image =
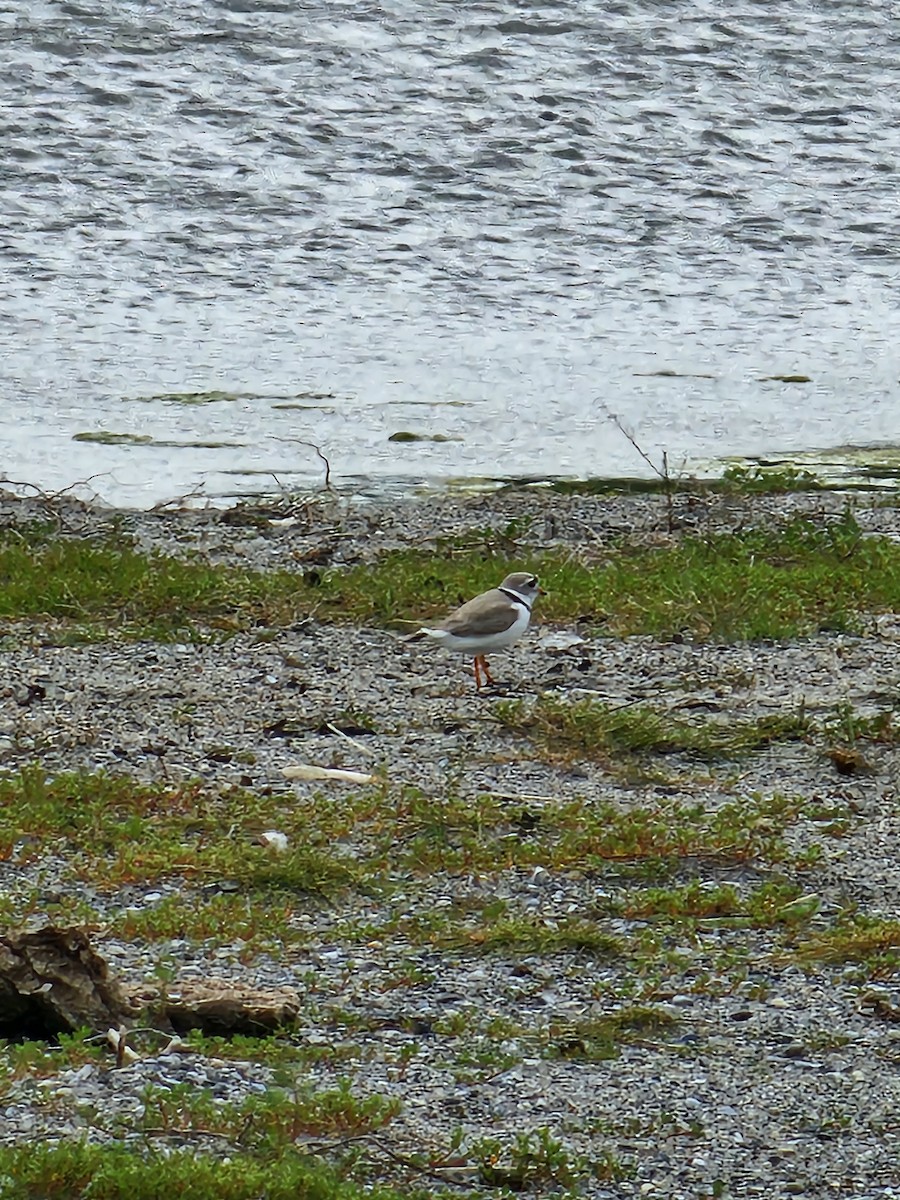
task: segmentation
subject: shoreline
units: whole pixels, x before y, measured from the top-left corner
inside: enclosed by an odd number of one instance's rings
[[[491,1196],[484,1139],[498,1140],[498,1163],[512,1172],[517,1137],[558,1141],[567,1170],[543,1164],[522,1182],[537,1195],[569,1178],[579,1195],[614,1197],[715,1194],[832,1196],[838,1178],[846,1194],[889,1196],[896,1183],[894,1032],[865,999],[876,992],[895,1002],[893,947],[900,959],[898,756],[890,723],[897,678],[898,616],[878,613],[860,630],[750,643],[616,634],[589,622],[550,623],[537,607],[534,628],[491,666],[504,688],[477,696],[465,665],[435,649],[403,645],[390,627],[304,620],[204,639],[66,641],[64,622],[5,623],[0,762],[5,779],[37,760],[50,777],[68,770],[130,776],[166,796],[140,836],[186,819],[179,856],[168,870],[131,861],[111,826],[109,849],[67,849],[67,824],[37,837],[21,827],[0,875],[6,894],[30,922],[80,913],[117,976],[137,985],[165,969],[297,992],[302,1015],[283,1043],[300,1056],[302,1079],[324,1089],[347,1077],[357,1093],[400,1100],[403,1110],[377,1136],[401,1160],[441,1153],[455,1160],[441,1178]],[[161,514],[101,512],[73,503],[0,500],[4,526],[51,520],[63,540],[111,535],[147,553],[269,571],[375,570],[386,553],[427,547],[440,563],[480,545],[509,567],[550,552],[600,564],[626,546],[663,551],[683,539],[772,526],[799,516],[827,528],[848,502],[840,493],[675,496],[588,497],[508,493],[376,509],[321,496],[295,507]],[[142,1048],[140,1062],[119,1070],[97,1061],[14,1083],[5,1100],[6,1145],[53,1134],[105,1138],[80,1103],[135,1119],[143,1087],[185,1081],[232,1098],[274,1084],[271,1063]],[[292,846],[315,848],[362,874],[325,896],[240,881],[263,828],[286,829]],[[297,762],[385,774],[373,789],[285,781],[283,768]],[[884,494],[852,495],[856,518],[865,534],[900,537],[900,513]],[[368,1171],[396,1186],[443,1186],[391,1159],[370,1144]],[[882,954],[849,945],[861,918],[882,924]],[[206,798],[188,820],[169,807],[194,781]],[[240,793],[223,829],[203,817]],[[839,768],[837,746],[858,756]],[[242,912],[239,937],[222,932]],[[225,848],[206,860],[203,839]]]

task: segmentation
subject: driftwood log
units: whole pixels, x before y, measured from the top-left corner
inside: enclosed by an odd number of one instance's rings
[[[0,936],[0,1037],[13,1040],[49,1038],[84,1027],[100,1031],[119,1025],[129,1011],[128,1002],[117,983],[110,978],[106,962],[91,947],[87,933],[81,928],[57,928],[50,926],[31,932],[17,932]]]
[[[154,1025],[164,1026],[181,1035],[195,1029],[211,1035],[230,1036],[235,1034],[262,1036],[294,1023],[301,1008],[297,994],[289,989],[263,990],[237,986],[226,981],[210,979],[202,981],[188,980],[168,984],[164,990],[136,989],[129,993],[131,1006],[151,1012]]]
[[[45,1040],[86,1027],[97,1034],[122,1028],[123,1034],[141,1013],[160,1029],[181,1034],[194,1029],[217,1035],[264,1035],[294,1022],[300,1010],[298,995],[289,989],[264,990],[241,987],[216,979],[173,981],[164,988],[153,986],[126,988],[110,977],[106,961],[92,948],[86,931],[80,928],[57,928],[49,926],[33,932],[0,935],[0,1037],[9,1040]]]

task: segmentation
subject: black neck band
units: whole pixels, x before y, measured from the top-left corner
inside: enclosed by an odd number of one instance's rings
[[[525,598],[520,594],[510,589],[502,587],[497,589],[510,599],[526,608],[530,613],[531,609],[531,606]]]

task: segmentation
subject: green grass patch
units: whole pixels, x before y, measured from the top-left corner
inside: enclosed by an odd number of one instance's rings
[[[339,856],[330,844],[330,830],[316,830],[301,818],[293,795],[268,796],[232,788],[212,793],[195,782],[176,786],[139,783],[130,777],[82,772],[64,773],[51,778],[37,765],[22,768],[18,773],[0,777],[0,855],[8,858],[16,847],[18,860],[43,856],[50,850],[66,855],[73,872],[107,888],[123,882],[147,883],[172,875],[205,882],[228,879],[247,892],[332,893],[355,882],[356,866],[350,859]],[[255,834],[272,827],[283,829],[289,838],[289,850],[282,855],[253,842]]]
[[[428,879],[437,872],[485,873],[538,866],[556,870],[597,871],[635,867],[651,875],[671,876],[688,860],[711,860],[722,864],[795,862],[785,845],[785,833],[799,821],[815,820],[817,832],[845,833],[848,809],[826,810],[817,802],[798,797],[750,795],[713,807],[667,799],[621,808],[611,803],[578,799],[544,804],[534,809],[491,795],[463,799],[450,795],[438,800],[408,787],[368,816],[361,805],[355,809],[355,832],[369,869],[397,875],[401,887],[410,876]],[[418,904],[413,912],[403,912],[398,919],[404,932],[417,942],[445,928],[447,921],[460,916],[456,909],[423,910]],[[485,909],[484,921],[504,915],[494,902]],[[325,811],[318,812],[319,820],[330,821]]]
[[[736,864],[754,861],[772,865],[790,858],[784,838],[789,827],[816,814],[815,806],[804,799],[777,795],[767,796],[755,795],[707,809],[703,804],[688,804],[672,801],[620,810],[611,805],[575,801],[547,817],[554,827],[550,860],[555,866],[579,866],[584,870],[605,870],[609,864],[639,864],[660,875],[674,874],[686,860]]]
[[[310,1044],[302,1036],[294,1040],[281,1035],[266,1035],[257,1037],[234,1034],[229,1036],[207,1035],[195,1029],[185,1032],[182,1039],[193,1053],[209,1058],[230,1060],[240,1062],[259,1062],[275,1068],[283,1068],[289,1064],[302,1064],[321,1061],[329,1063],[363,1058],[361,1046],[337,1036],[333,1043]],[[324,1022],[328,1019],[323,1015],[320,1022]]]
[[[337,1088],[321,1091],[297,1084],[293,1090],[273,1088],[237,1103],[223,1103],[208,1092],[186,1083],[163,1089],[151,1088],[145,1093],[140,1127],[146,1132],[176,1134],[201,1130],[231,1141],[257,1153],[276,1158],[302,1138],[350,1137],[371,1134],[387,1126],[401,1111],[400,1101],[376,1095],[363,1097],[355,1094],[344,1080]]]
[[[546,1050],[547,1056],[585,1062],[603,1061],[617,1057],[623,1044],[657,1039],[674,1031],[678,1026],[677,1018],[660,1007],[643,1005],[630,1005],[607,1014],[571,1023],[552,1024],[547,1034]]]
[[[900,967],[900,921],[857,915],[811,938],[797,946],[794,957],[807,965],[822,963],[832,965],[859,964],[861,979],[880,979],[894,977]]]
[[[900,546],[889,538],[865,537],[850,514],[824,525],[798,520],[777,529],[760,529],[683,540],[660,547],[621,545],[590,562],[550,555],[534,556],[529,565],[537,570],[550,595],[540,601],[539,615],[550,622],[585,619],[617,635],[648,634],[663,637],[689,632],[696,637],[726,641],[789,638],[825,630],[846,631],[858,628],[860,613],[872,610],[896,610],[900,602]],[[389,623],[400,617],[433,617],[481,590],[496,585],[510,560],[507,554],[500,565],[492,554],[443,554],[439,560],[417,549],[384,556],[374,568],[359,568],[323,579],[322,592],[326,610],[335,601],[356,620]]]
[[[859,742],[868,742],[891,746],[896,745],[900,734],[896,724],[896,707],[884,708],[865,713],[855,709],[851,703],[843,702],[836,706],[834,711],[821,725],[821,731],[826,738],[834,743],[851,746]]]
[[[805,468],[788,465],[770,466],[733,464],[724,469],[720,486],[723,490],[740,494],[765,494],[769,495],[822,490],[825,486],[822,480],[814,473]]]
[[[228,632],[254,625],[285,624],[310,611],[308,597],[298,587],[298,576],[283,572],[264,573],[139,552],[126,541],[56,538],[44,529],[5,531],[0,536],[0,618],[47,618],[89,627],[94,623],[114,623],[119,634],[135,636],[193,636],[196,622]]]
[[[576,919],[565,920],[549,925],[528,917],[506,917],[486,925],[449,931],[441,940],[446,944],[487,953],[506,953],[518,955],[572,953],[607,959],[617,957],[622,953],[623,945],[621,940],[603,932],[594,922]]]
[[[351,891],[380,895],[386,914],[379,927],[343,931],[347,940],[396,934],[416,945],[458,944],[497,950],[528,946],[603,952],[612,948],[592,925],[531,926],[497,903],[432,907],[420,901],[414,881],[429,883],[438,872],[490,874],[531,867],[670,880],[690,861],[808,865],[812,851],[791,855],[784,837],[792,824],[813,819],[818,834],[845,834],[849,814],[798,798],[754,795],[709,808],[670,799],[626,808],[580,799],[543,804],[534,811],[499,796],[435,797],[407,787],[308,797],[185,785],[141,784],[127,777],[71,772],[50,778],[36,765],[0,779],[0,855],[21,862],[51,854],[65,860],[64,877],[85,880],[100,892],[114,893],[122,885],[153,886],[175,881],[179,889],[145,905],[131,904],[103,921],[120,937],[154,942],[174,938],[244,945],[243,954],[308,937],[294,919],[298,910]],[[95,920],[88,905],[76,906],[63,886],[59,903],[42,900],[33,887],[3,897],[0,914],[12,925],[44,909],[57,919]],[[675,916],[708,904],[728,907],[730,892],[711,899],[700,894],[655,899]],[[286,854],[255,843],[259,831],[275,828],[288,837]]]
[[[792,923],[805,913],[807,918],[815,914],[818,906],[816,896],[802,896],[802,889],[798,884],[784,880],[768,881],[744,892],[732,884],[711,883],[696,878],[685,884],[668,887],[652,887],[629,892],[616,908],[626,918],[651,921],[661,920],[693,925],[699,921],[706,923],[736,919],[748,926],[765,928],[784,923]]]
[[[87,636],[111,623],[122,636],[199,637],[258,626],[282,626],[311,615],[325,621],[389,624],[433,618],[499,581],[511,566],[536,568],[549,592],[538,610],[545,621],[567,622],[582,618],[616,635],[647,634],[665,637],[688,632],[699,638],[733,640],[794,637],[823,630],[855,630],[863,612],[900,609],[900,545],[886,537],[864,537],[850,513],[823,525],[798,519],[780,527],[688,538],[661,546],[621,544],[601,554],[592,546],[589,561],[557,554],[525,556],[503,537],[473,549],[419,548],[389,553],[374,563],[345,570],[261,573],[235,567],[140,553],[127,541],[58,538],[45,529],[17,529],[0,532],[0,617],[53,620]]]
[[[469,1146],[469,1157],[476,1162],[481,1183],[502,1190],[497,1194],[507,1196],[527,1191],[538,1196],[565,1189],[567,1195],[578,1194],[590,1179],[608,1182],[619,1181],[634,1174],[633,1169],[612,1152],[597,1149],[590,1157],[572,1152],[546,1128],[518,1134],[514,1139],[482,1138]]]
[[[14,1147],[0,1147],[0,1197],[4,1200],[163,1200],[177,1196],[181,1200],[253,1200],[360,1200],[409,1200],[423,1193],[353,1182],[340,1169],[323,1164],[320,1159],[291,1151],[275,1159],[259,1158],[236,1148],[225,1158],[197,1152],[195,1148],[158,1150],[117,1144],[101,1145],[62,1142],[55,1144],[32,1143]]]
[[[297,905],[289,901],[258,893],[250,895],[226,893],[200,894],[188,892],[168,897],[142,908],[128,908],[106,922],[110,934],[129,941],[159,942],[173,939],[212,943],[219,946],[234,946],[243,942],[248,957],[264,950],[277,951],[287,944],[305,943],[306,936],[297,933],[292,924]]]
[[[734,759],[778,741],[794,740],[806,736],[810,726],[808,718],[800,711],[772,714],[746,721],[727,721],[683,718],[672,712],[661,712],[645,705],[612,706],[592,701],[568,702],[543,696],[529,707],[518,701],[496,703],[493,714],[508,729],[529,735],[555,756],[567,757],[574,755],[603,760],[614,754],[664,754],[681,753],[700,760]]]
[[[66,1069],[76,1068],[90,1062],[105,1066],[109,1064],[109,1048],[104,1037],[95,1035],[89,1030],[83,1029],[70,1034],[60,1033],[53,1044],[43,1041],[6,1042],[0,1040],[0,1070],[7,1080],[50,1076]]]

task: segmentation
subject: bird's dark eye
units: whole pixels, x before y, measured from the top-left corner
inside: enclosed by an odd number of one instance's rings
[[[534,588],[538,586],[538,581],[536,576],[532,576],[527,582],[527,586],[530,588]]]

